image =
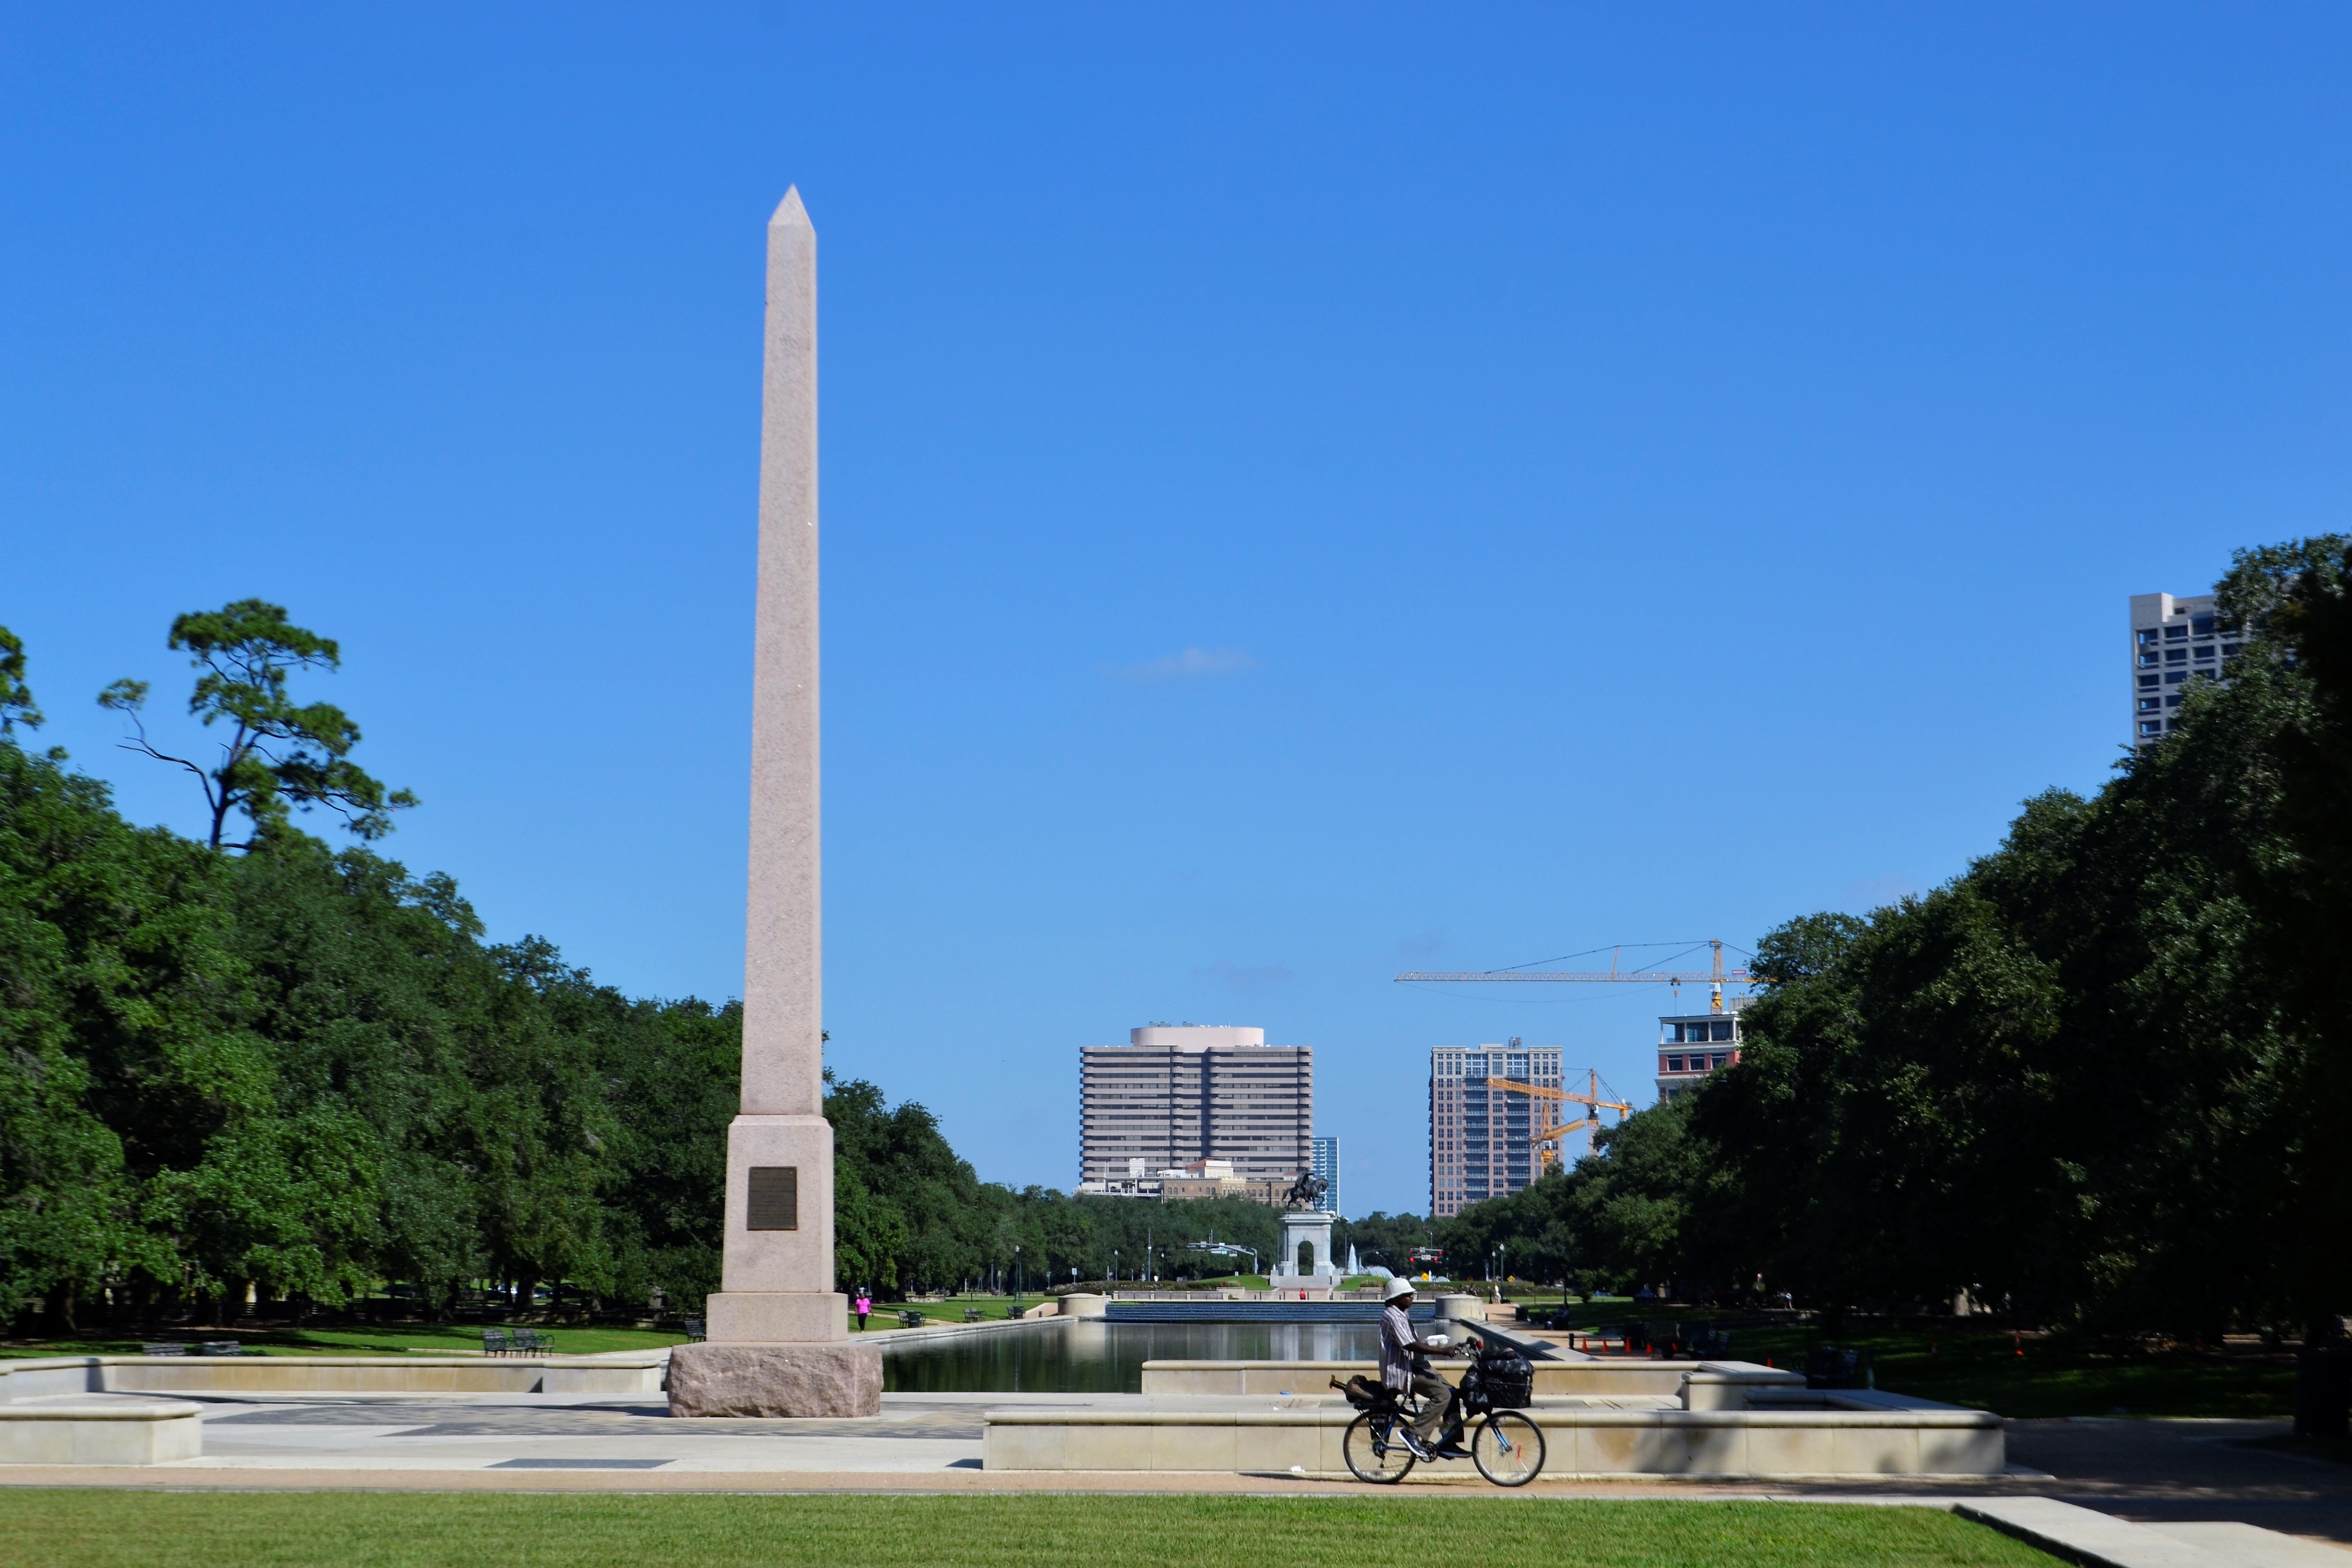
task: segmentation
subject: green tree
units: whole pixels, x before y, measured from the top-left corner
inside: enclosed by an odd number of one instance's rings
[[[100,705],[126,714],[135,735],[124,747],[186,770],[201,783],[210,818],[208,846],[221,850],[229,815],[241,812],[251,825],[252,837],[232,848],[247,849],[289,823],[291,810],[324,807],[341,816],[345,828],[365,841],[392,831],[392,813],[418,804],[412,792],[387,788],[349,759],[361,736],[357,724],[331,703],[296,704],[288,693],[288,677],[296,669],[341,668],[338,644],[288,621],[285,609],[255,598],[233,602],[217,612],[189,613],[174,619],[167,643],[171,649],[188,652],[199,674],[188,708],[206,727],[224,723],[229,731],[217,763],[209,770],[194,761],[164,753],[150,742],[142,715],[149,683],[125,679],[106,688]]]
[[[28,729],[37,729],[45,721],[25,679],[26,659],[22,641],[5,626],[0,626],[0,739],[9,738],[16,724],[22,723]]]
[[[2266,552],[2243,552],[2223,589],[2225,609],[2271,633],[2280,659],[2308,685],[2309,716],[2285,734],[2280,748],[2279,847],[2255,905],[2278,991],[2293,1023],[2284,1035],[2273,1123],[2279,1141],[2281,1245],[2285,1289],[2306,1340],[2335,1340],[2341,1314],[2352,1299],[2352,1262],[2337,1241],[2352,1208],[2352,1149],[2344,1133],[2352,1124],[2352,1038],[2335,964],[2352,945],[2352,541],[2333,534]]]

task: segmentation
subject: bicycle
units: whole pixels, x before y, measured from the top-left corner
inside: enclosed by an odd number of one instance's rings
[[[1468,1452],[1479,1473],[1493,1485],[1513,1488],[1525,1485],[1540,1473],[1547,1453],[1542,1431],[1519,1407],[1531,1398],[1532,1370],[1516,1351],[1493,1352],[1471,1334],[1475,1353],[1458,1389],[1448,1427],[1439,1436],[1440,1445],[1459,1444],[1470,1421]],[[1421,1401],[1358,1375],[1342,1384],[1337,1377],[1329,1381],[1360,1412],[1343,1434],[1342,1455],[1352,1475],[1370,1484],[1400,1483],[1418,1461],[1399,1428],[1409,1426],[1421,1412]]]

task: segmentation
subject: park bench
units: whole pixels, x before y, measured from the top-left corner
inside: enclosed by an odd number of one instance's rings
[[[146,1342],[142,1344],[142,1355],[152,1357],[172,1356],[185,1356],[188,1352],[188,1347],[184,1342]]]
[[[922,1312],[912,1310],[901,1310],[898,1315],[902,1327],[914,1328],[924,1326],[926,1320]]]
[[[1805,1367],[1807,1387],[1817,1389],[1874,1389],[1874,1369],[1871,1352],[1865,1349],[1824,1345],[1809,1353]]]
[[[967,1322],[977,1322],[983,1321],[983,1315],[980,1309],[973,1307],[968,1307],[964,1310],[963,1321]]]
[[[231,1341],[201,1342],[195,1353],[209,1357],[230,1356],[241,1356],[247,1352],[242,1342]]]
[[[509,1354],[513,1347],[508,1332],[504,1330],[485,1328],[482,1331],[483,1354],[494,1356]]]
[[[706,1320],[701,1318],[688,1318],[684,1320],[684,1327],[689,1342],[703,1342],[707,1337],[707,1326]]]

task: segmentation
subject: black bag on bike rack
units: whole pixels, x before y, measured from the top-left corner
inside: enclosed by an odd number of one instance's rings
[[[1478,1380],[1486,1406],[1497,1409],[1522,1408],[1533,1402],[1533,1367],[1517,1350],[1506,1349],[1484,1351],[1477,1359]]]

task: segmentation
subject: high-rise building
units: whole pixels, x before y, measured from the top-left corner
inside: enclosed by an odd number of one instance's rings
[[[1157,1195],[1163,1173],[1183,1176],[1189,1165],[1211,1160],[1230,1161],[1232,1174],[1244,1180],[1295,1179],[1311,1161],[1312,1047],[1266,1046],[1262,1027],[1151,1025],[1132,1029],[1129,1046],[1081,1048],[1081,1191]]]
[[[1534,1141],[1546,1121],[1530,1096],[1489,1087],[1489,1079],[1516,1081],[1543,1088],[1561,1088],[1561,1053],[1559,1047],[1528,1047],[1517,1037],[1505,1045],[1433,1047],[1430,1083],[1431,1210],[1435,1217],[1450,1217],[1466,1205],[1523,1190],[1540,1172]]]
[[[1662,1016],[1657,1084],[1660,1103],[1672,1100],[1712,1072],[1738,1061],[1743,1042],[1739,1015],[1751,998],[1743,995],[1723,999],[1724,1012]]]
[[[1333,1213],[1341,1213],[1338,1138],[1318,1136],[1312,1139],[1311,1173],[1325,1183],[1324,1209]]]
[[[2222,625],[2212,594],[2177,598],[2169,594],[2148,594],[2130,596],[2133,722],[2132,734],[2135,747],[2151,742],[2178,726],[2177,712],[2189,684],[2197,678],[2225,679],[2230,662],[2241,654],[2243,641],[2236,627]]]

